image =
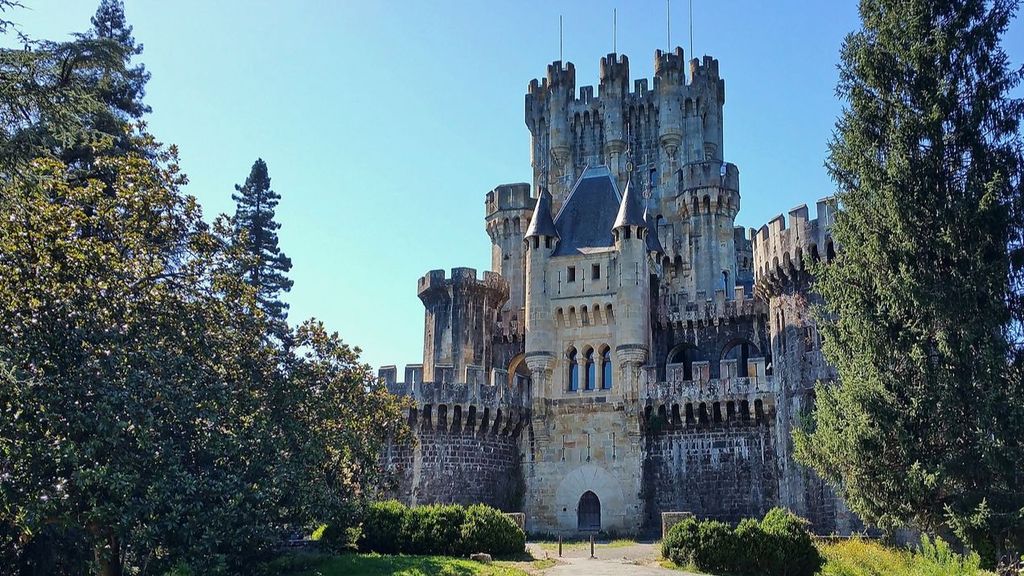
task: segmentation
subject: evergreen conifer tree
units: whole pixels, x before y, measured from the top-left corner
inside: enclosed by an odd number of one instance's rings
[[[132,34],[133,28],[125,20],[123,0],[102,0],[91,21],[93,28],[87,35],[93,38],[113,41],[121,48],[124,68],[124,74],[106,74],[100,78],[101,83],[99,88],[103,98],[115,116],[122,120],[140,118],[152,109],[142,101],[145,94],[145,86],[151,76],[142,63],[131,66],[132,57],[143,54],[143,44],[137,44]]]
[[[847,103],[830,144],[828,168],[838,187],[839,209],[832,235],[841,251],[835,263],[818,266],[815,286],[825,301],[822,326],[826,358],[838,368],[839,384],[819,387],[813,424],[796,434],[797,458],[837,486],[852,510],[869,522],[889,529],[908,524],[931,531],[950,528],[991,560],[997,550],[1024,544],[1024,390],[1021,347],[1022,167],[1019,128],[1024,104],[1009,93],[1022,79],[1022,70],[1012,70],[999,41],[1017,7],[1016,0],[860,0],[861,29],[847,36],[842,49],[838,93]]]
[[[234,218],[234,242],[242,246],[247,257],[242,264],[242,278],[256,290],[258,305],[271,322],[273,335],[283,341],[288,337],[287,314],[288,304],[281,300],[282,293],[290,291],[293,283],[287,276],[291,266],[291,260],[279,249],[277,231],[281,225],[275,221],[275,209],[281,196],[272,190],[266,162],[258,158],[243,186],[235,185],[236,191],[232,196],[237,206]]]

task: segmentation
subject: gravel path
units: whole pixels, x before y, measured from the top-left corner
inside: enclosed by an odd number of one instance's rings
[[[657,545],[650,543],[638,543],[627,546],[610,546],[598,544],[595,548],[595,559],[590,558],[589,547],[565,549],[561,558],[557,557],[557,552],[546,551],[548,556],[559,560],[559,564],[540,572],[545,576],[617,576],[621,575],[652,576],[698,576],[693,574],[667,569],[658,565],[660,554]],[[545,550],[534,545],[527,545],[536,558],[545,558]]]

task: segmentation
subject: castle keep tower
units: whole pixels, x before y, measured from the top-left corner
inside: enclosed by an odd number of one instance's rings
[[[788,229],[781,215],[757,231],[735,226],[741,203],[738,167],[725,160],[723,141],[724,82],[714,58],[686,61],[682,49],[654,53],[655,77],[630,81],[628,58],[612,53],[601,59],[598,95],[590,85],[577,90],[574,65],[557,61],[548,66],[545,78],[528,83],[524,117],[531,134],[533,183],[499,185],[485,195],[485,225],[491,244],[491,269],[479,279],[474,269],[435,270],[420,279],[416,290],[425,307],[423,364],[406,366],[404,383],[393,365],[379,370],[390,391],[413,398],[408,420],[419,441],[412,446],[392,446],[384,459],[397,480],[393,495],[407,502],[484,502],[525,513],[527,530],[550,533],[637,532],[658,527],[662,512],[678,511],[733,522],[783,504],[809,519],[817,533],[846,532],[857,523],[819,479],[793,461],[790,434],[796,420],[813,405],[813,383],[835,377],[821,357],[805,261],[832,259],[832,204],[819,202],[817,220],[809,220],[805,206],[790,212]]]
[[[689,62],[690,77],[687,83],[683,50],[677,47],[674,52],[656,51],[653,90],[649,88],[647,79],[635,80],[630,91],[629,62],[627,56],[611,53],[601,59],[599,92],[596,98],[592,86],[583,86],[576,95],[574,65],[557,61],[549,65],[546,78],[531,81],[526,98],[526,123],[532,135],[531,154],[535,187],[539,187],[542,169],[550,157],[556,168],[552,173],[553,206],[557,212],[572,185],[586,166],[609,166],[620,189],[625,186],[625,149],[631,148],[635,162],[655,165],[657,176],[653,192],[658,200],[670,198],[675,192],[674,173],[683,164],[702,161],[721,161],[724,156],[722,110],[725,100],[725,84],[719,76],[718,61],[710,57]]]
[[[447,279],[443,270],[435,270],[420,278],[418,284],[418,295],[425,307],[423,379],[430,382],[467,382],[467,368],[474,367],[482,373],[491,365],[492,345],[498,312],[508,298],[508,283],[497,273],[485,272],[482,280],[478,279],[476,270],[469,268],[455,268]]]

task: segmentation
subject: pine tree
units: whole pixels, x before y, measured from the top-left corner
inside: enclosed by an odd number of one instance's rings
[[[832,234],[841,251],[835,263],[818,267],[815,287],[826,301],[823,317],[824,353],[838,370],[839,385],[819,386],[813,424],[796,435],[798,458],[838,487],[853,511],[869,522],[887,528],[910,525],[929,530],[950,528],[984,554],[1024,542],[1024,384],[1022,380],[1021,322],[1022,148],[1018,131],[1024,103],[1009,96],[1024,72],[1011,69],[999,42],[1018,5],[1012,0],[860,0],[861,29],[847,36],[842,49],[838,95],[848,102],[832,139],[827,167],[838,186],[840,208]]]
[[[132,58],[143,53],[143,44],[137,44],[132,34],[133,28],[125,20],[123,0],[102,0],[91,21],[93,28],[87,35],[93,38],[112,41],[121,48],[125,73],[105,76],[101,79],[101,92],[105,101],[117,117],[123,120],[140,118],[152,109],[142,101],[145,94],[145,86],[150,77],[143,64],[131,65]]]
[[[277,231],[281,225],[275,221],[275,209],[281,196],[272,190],[266,163],[258,158],[243,186],[235,185],[236,194],[231,195],[237,206],[234,218],[235,243],[240,246],[248,257],[244,260],[242,274],[246,282],[255,289],[259,306],[270,322],[272,334],[284,342],[288,332],[287,321],[288,304],[281,301],[281,294],[290,290],[293,283],[286,275],[291,268],[291,260],[279,249]]]

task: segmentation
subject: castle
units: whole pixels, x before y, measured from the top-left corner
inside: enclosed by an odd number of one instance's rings
[[[600,60],[600,86],[577,88],[573,64],[554,61],[544,79],[529,82],[524,116],[532,137],[533,183],[500,185],[485,195],[485,223],[492,245],[492,268],[480,277],[474,269],[434,270],[418,280],[418,295],[425,307],[423,364],[406,366],[401,381],[394,365],[379,369],[390,391],[414,399],[407,418],[418,440],[412,445],[390,445],[384,459],[394,478],[393,495],[409,503],[482,502],[525,514],[527,530],[550,533],[606,532],[635,533],[660,524],[661,512],[686,511],[733,522],[782,504],[809,520],[817,533],[849,532],[858,522],[820,479],[792,460],[791,429],[812,404],[814,382],[834,379],[834,372],[822,359],[805,269],[811,261],[830,260],[836,254],[829,234],[833,204],[819,200],[815,220],[804,205],[749,231],[734,225],[741,201],[738,167],[725,161],[723,131],[724,84],[715,58],[686,62],[682,49],[655,53],[655,79],[630,82],[628,58],[611,53]]]

